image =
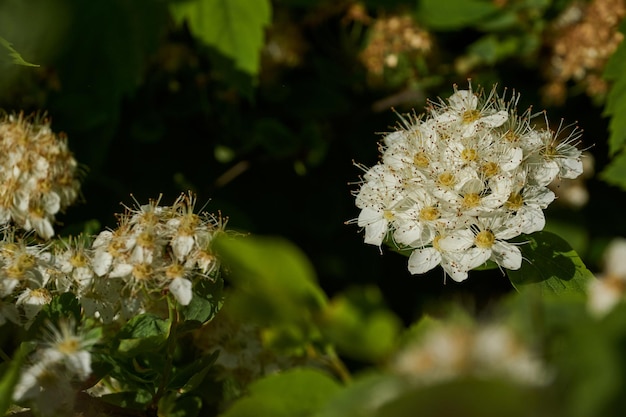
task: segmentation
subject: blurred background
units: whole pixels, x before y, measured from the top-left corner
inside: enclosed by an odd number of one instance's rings
[[[552,127],[575,122],[584,132],[581,147],[587,149],[585,174],[578,180],[554,184],[559,199],[548,208],[546,229],[560,234],[575,248],[592,271],[600,268],[599,256],[610,238],[626,235],[626,223],[619,201],[625,195],[622,187],[600,175],[609,164],[609,119],[604,111],[610,90],[604,69],[624,37],[618,28],[626,9],[622,0],[411,0],[234,0],[230,1],[100,0],[1,0],[0,5],[0,34],[28,65],[16,65],[9,54],[3,55],[0,83],[0,106],[7,114],[44,112],[51,118],[53,130],[67,134],[69,144],[84,169],[81,201],[59,217],[58,234],[92,233],[115,225],[115,215],[128,206],[161,196],[163,205],[170,205],[182,191],[193,190],[197,195],[199,208],[229,217],[228,228],[258,234],[283,236],[297,244],[312,261],[323,288],[330,294],[359,283],[380,286],[390,307],[408,322],[443,301],[459,300],[473,310],[487,308],[494,299],[513,290],[505,276],[498,270],[472,272],[465,283],[445,282],[441,268],[422,276],[410,276],[404,256],[365,243],[357,225],[345,223],[358,216],[353,195],[362,172],[354,163],[370,166],[377,162],[379,139],[398,125],[398,113],[421,113],[429,100],[451,96],[454,83],[461,89],[471,85],[520,93],[519,109],[546,110]]]

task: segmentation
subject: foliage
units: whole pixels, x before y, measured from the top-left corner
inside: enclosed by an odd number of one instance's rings
[[[0,311],[0,412],[13,415],[257,416],[351,416],[476,415],[620,416],[626,404],[620,389],[626,381],[625,221],[618,203],[626,190],[624,103],[626,47],[622,41],[626,6],[622,0],[413,1],[195,0],[34,0],[27,5],[12,1],[0,2],[0,42],[4,56],[0,91]],[[550,132],[551,146],[562,140],[582,152],[583,174],[573,179],[563,169],[547,186],[557,199],[545,211],[545,228],[510,239],[523,258],[519,270],[494,257],[468,272],[467,280],[455,282],[439,268],[413,276],[406,266],[413,249],[387,232],[376,246],[363,245],[355,188],[366,183],[367,167],[377,165],[387,136],[443,113],[452,93],[470,84],[507,98],[496,104],[488,94],[481,111],[533,108],[518,119],[540,132]],[[532,156],[566,164],[548,145]]]

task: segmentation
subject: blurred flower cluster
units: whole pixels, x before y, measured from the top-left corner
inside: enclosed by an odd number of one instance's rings
[[[607,81],[601,76],[606,63],[623,39],[623,35],[619,30],[619,25],[626,13],[626,2],[622,0],[594,0],[589,2],[577,1],[572,2],[552,25],[547,41],[548,46],[551,51],[548,64],[545,70],[548,82],[543,89],[543,94],[546,101],[562,105],[567,95],[567,82],[572,82],[584,89],[588,95],[595,98],[602,97],[606,94],[608,87]]]
[[[457,378],[468,376],[483,378],[503,378],[519,384],[539,386],[548,384],[551,379],[550,373],[540,357],[516,334],[512,327],[501,323],[461,323],[450,321],[441,323],[434,322],[416,337],[409,342],[396,353],[389,365],[392,372],[403,376],[412,384],[420,385],[440,383]]]
[[[403,127],[385,136],[381,146],[381,162],[371,168],[361,167],[365,172],[360,188],[356,193],[356,205],[361,211],[356,221],[365,231],[365,243],[379,246],[386,242],[411,252],[408,263],[408,270],[414,274],[424,273],[440,265],[454,281],[466,280],[468,271],[493,260],[500,268],[520,269],[522,257],[518,244],[508,242],[517,236],[543,230],[545,223],[544,210],[556,197],[548,187],[555,179],[577,177],[583,172],[582,151],[578,149],[581,133],[576,127],[560,125],[556,131],[551,130],[546,122],[546,128],[537,128],[530,123],[534,116],[530,109],[519,115],[516,106],[520,96],[515,94],[509,99],[498,96],[495,87],[488,95],[481,89],[473,91],[470,84],[469,90],[456,90],[447,101],[430,102],[428,117],[403,118]]]
[[[40,115],[33,115],[29,117],[20,114],[4,116],[0,121],[0,184],[0,225],[14,224],[27,231],[34,230],[36,234],[45,239],[51,238],[54,234],[55,215],[75,202],[79,194],[78,165],[68,147],[66,138],[63,134],[58,135],[51,130],[50,120]]]

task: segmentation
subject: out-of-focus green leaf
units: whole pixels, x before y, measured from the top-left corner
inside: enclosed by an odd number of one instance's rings
[[[315,417],[364,417],[374,415],[375,411],[386,402],[391,400],[397,396],[406,389],[406,381],[395,375],[370,371],[359,375],[347,386],[330,399],[327,404]]]
[[[37,67],[40,65],[30,63],[24,60],[20,54],[13,48],[12,44],[2,37],[0,35],[0,45],[5,48],[8,52],[8,56],[10,57],[10,61],[14,64],[19,65]]]
[[[338,352],[354,359],[373,361],[380,360],[394,348],[402,326],[400,321],[391,311],[386,308],[382,295],[377,287],[354,287],[332,299],[324,313],[321,329],[326,338],[337,348]]]
[[[418,8],[418,16],[427,27],[437,30],[453,30],[482,23],[490,16],[499,11],[493,1],[485,0],[450,0],[446,1],[436,0],[420,0]]]
[[[248,389],[249,395],[236,402],[224,413],[222,417],[245,417],[268,416],[279,417],[312,416],[322,409],[329,399],[340,390],[340,385],[328,375],[319,370],[299,368],[268,376],[251,384]]]
[[[27,350],[23,345],[18,350],[17,348],[16,353],[3,374],[0,380],[0,415],[5,415],[12,402],[12,396],[14,388],[19,379],[22,363],[26,355]]]
[[[626,152],[622,152],[611,160],[611,161],[604,169],[599,175],[599,177],[609,184],[614,185],[626,190]]]
[[[603,113],[603,115],[610,118],[609,127],[610,134],[609,139],[609,154],[614,155],[626,146],[626,120],[622,116],[626,110],[626,44],[621,42],[607,63],[604,70],[603,77],[611,84]],[[626,33],[626,21],[623,21],[620,27],[621,34]],[[614,182],[616,178],[611,172],[607,178]]]
[[[573,293],[584,294],[593,275],[586,267],[578,255],[565,240],[552,233],[543,231],[521,236],[515,240],[519,245],[524,259],[520,270],[506,270],[507,274],[513,286],[519,291],[532,288],[544,293],[560,294],[565,293]]]
[[[226,305],[230,310],[241,318],[264,324],[301,324],[309,322],[312,318],[326,303],[326,297],[322,289],[318,286],[313,268],[304,254],[294,245],[283,238],[254,236],[233,238],[222,234],[214,241],[214,247],[218,255],[231,272],[224,277],[234,285],[234,291],[229,294]]]
[[[171,3],[170,8],[172,15],[177,22],[187,22],[192,33],[207,44],[215,48],[221,53],[235,61],[235,67],[249,74],[254,75],[258,73],[260,62],[260,52],[264,42],[264,29],[271,21],[271,3],[267,0],[190,0]]]
[[[520,417],[534,415],[540,404],[538,396],[534,396],[532,390],[527,387],[514,384],[508,381],[496,379],[491,380],[487,379],[460,378],[447,382],[426,386],[418,386],[407,390],[401,395],[386,403],[373,413],[365,414],[370,416],[383,417],[387,416],[402,417],[425,416],[450,416],[461,415],[469,417],[498,417],[503,415]],[[542,404],[540,410],[550,410],[549,405]]]

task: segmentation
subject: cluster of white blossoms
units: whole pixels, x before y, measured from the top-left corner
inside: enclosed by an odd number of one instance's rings
[[[55,215],[75,202],[78,196],[80,184],[77,177],[78,165],[69,149],[65,135],[56,135],[51,129],[49,120],[40,116],[25,117],[20,114],[4,116],[0,121],[0,196],[0,225],[14,224],[27,231],[34,230],[36,234],[45,239],[50,239],[54,234]]]
[[[515,383],[525,385],[540,386],[548,384],[553,377],[543,362],[509,326],[499,323],[489,323],[472,325],[455,323],[438,323],[429,328],[418,338],[407,343],[391,360],[389,366],[392,372],[406,377],[409,383],[418,385],[439,383],[466,376],[482,378],[503,378]]]
[[[219,272],[219,263],[211,248],[213,237],[224,230],[225,222],[221,217],[206,213],[194,213],[195,197],[191,194],[181,194],[172,206],[159,206],[159,199],[120,214],[118,227],[112,230],[104,230],[92,239],[85,237],[60,240],[46,244],[34,244],[19,236],[13,228],[5,228],[0,239],[0,326],[8,320],[28,327],[42,307],[50,302],[53,296],[69,292],[77,296],[87,317],[97,317],[106,323],[131,317],[157,305],[166,293],[171,293],[179,304],[188,306],[193,296],[193,284],[204,278],[214,282]]]
[[[181,195],[172,206],[159,206],[160,198],[130,210],[119,216],[117,229],[101,231],[92,244],[91,267],[100,285],[114,286],[110,288],[92,287],[90,294],[85,294],[81,300],[97,308],[103,295],[115,292],[115,286],[121,286],[128,295],[124,305],[120,305],[119,309],[128,308],[130,302],[140,305],[145,297],[157,296],[166,292],[170,292],[181,305],[189,305],[193,295],[192,289],[193,283],[200,279],[208,279],[214,281],[219,271],[219,263],[211,247],[214,236],[224,230],[225,220],[221,217],[206,213],[194,213],[196,198],[190,193]],[[78,271],[78,277],[83,273]]]
[[[385,135],[380,147],[382,160],[371,168],[362,167],[365,171],[360,188],[356,193],[356,205],[361,211],[356,221],[365,231],[365,242],[374,245],[390,244],[411,252],[408,262],[409,272],[419,275],[441,265],[446,274],[456,281],[465,280],[471,270],[491,260],[503,269],[520,269],[522,257],[519,246],[508,241],[514,237],[542,230],[545,224],[544,210],[556,197],[548,187],[555,179],[579,177],[583,170],[579,145],[580,131],[574,126],[565,139],[561,137],[570,126],[560,125],[556,132],[547,125],[539,129],[530,123],[534,116],[529,109],[520,115],[516,108],[520,96],[514,94],[509,100],[496,94],[495,86],[487,96],[482,89],[473,92],[471,85],[467,91],[454,88],[454,94],[445,101],[431,102],[426,117],[403,118],[403,127]]]

